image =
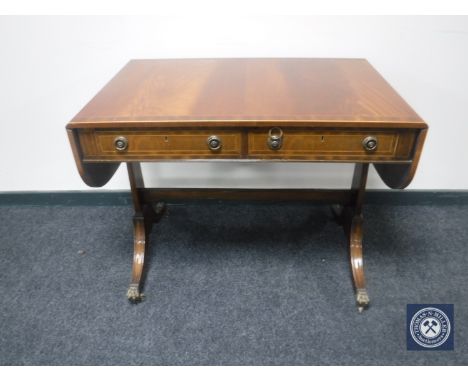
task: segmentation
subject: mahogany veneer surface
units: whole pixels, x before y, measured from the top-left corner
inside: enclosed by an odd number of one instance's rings
[[[67,127],[114,127],[122,125],[141,126],[160,126],[167,122],[171,124],[198,125],[231,123],[235,122],[236,126],[302,124],[309,126],[371,126],[376,124],[380,127],[416,127],[425,128],[426,124],[365,59],[270,58],[233,59],[186,59],[132,60],[73,118]]]

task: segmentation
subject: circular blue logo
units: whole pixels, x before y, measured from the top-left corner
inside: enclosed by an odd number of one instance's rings
[[[449,318],[442,310],[432,307],[428,307],[418,311],[418,312],[413,315],[410,325],[410,333],[415,342],[421,346],[427,348],[434,348],[443,344],[449,337],[451,327]]]

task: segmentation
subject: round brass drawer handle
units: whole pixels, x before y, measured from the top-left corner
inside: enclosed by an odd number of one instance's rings
[[[114,139],[114,146],[116,150],[121,152],[127,150],[128,146],[128,140],[127,138],[123,136],[119,136]]]
[[[378,141],[376,137],[373,136],[369,136],[363,139],[362,144],[365,150],[368,151],[374,151],[376,150],[378,145]]]
[[[283,139],[283,132],[281,128],[278,127],[274,127],[270,129],[268,133],[267,144],[271,150],[278,150],[282,147]]]
[[[207,138],[207,144],[210,150],[215,151],[217,151],[221,149],[222,147],[222,142],[221,138],[215,135],[213,135]]]

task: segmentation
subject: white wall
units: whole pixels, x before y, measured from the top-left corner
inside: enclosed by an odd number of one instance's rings
[[[0,191],[27,190],[70,190],[87,189],[77,173],[65,132],[65,124],[130,58],[187,57],[301,57],[363,57],[368,59],[427,122],[430,128],[417,175],[410,187],[414,189],[468,189],[468,17],[283,17],[207,18],[166,17],[0,17]],[[149,186],[309,187],[346,187],[351,180],[351,165],[283,164],[199,164],[190,165],[170,164],[151,164],[143,167]],[[128,189],[125,169],[123,165],[105,188]],[[369,180],[370,188],[386,188],[372,169]]]

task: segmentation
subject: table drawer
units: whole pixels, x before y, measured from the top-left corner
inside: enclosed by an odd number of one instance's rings
[[[176,159],[190,159],[237,158],[241,157],[241,132],[225,130],[209,130],[153,131],[137,131],[103,130],[95,129],[80,133],[80,142],[85,160],[103,159],[123,161],[127,160]]]
[[[328,160],[341,160],[345,161],[364,160],[410,160],[415,139],[416,132],[409,129],[391,131],[371,130],[354,131],[346,130],[303,130],[299,129],[291,130],[275,128],[249,132],[248,141],[248,158],[275,159]]]

